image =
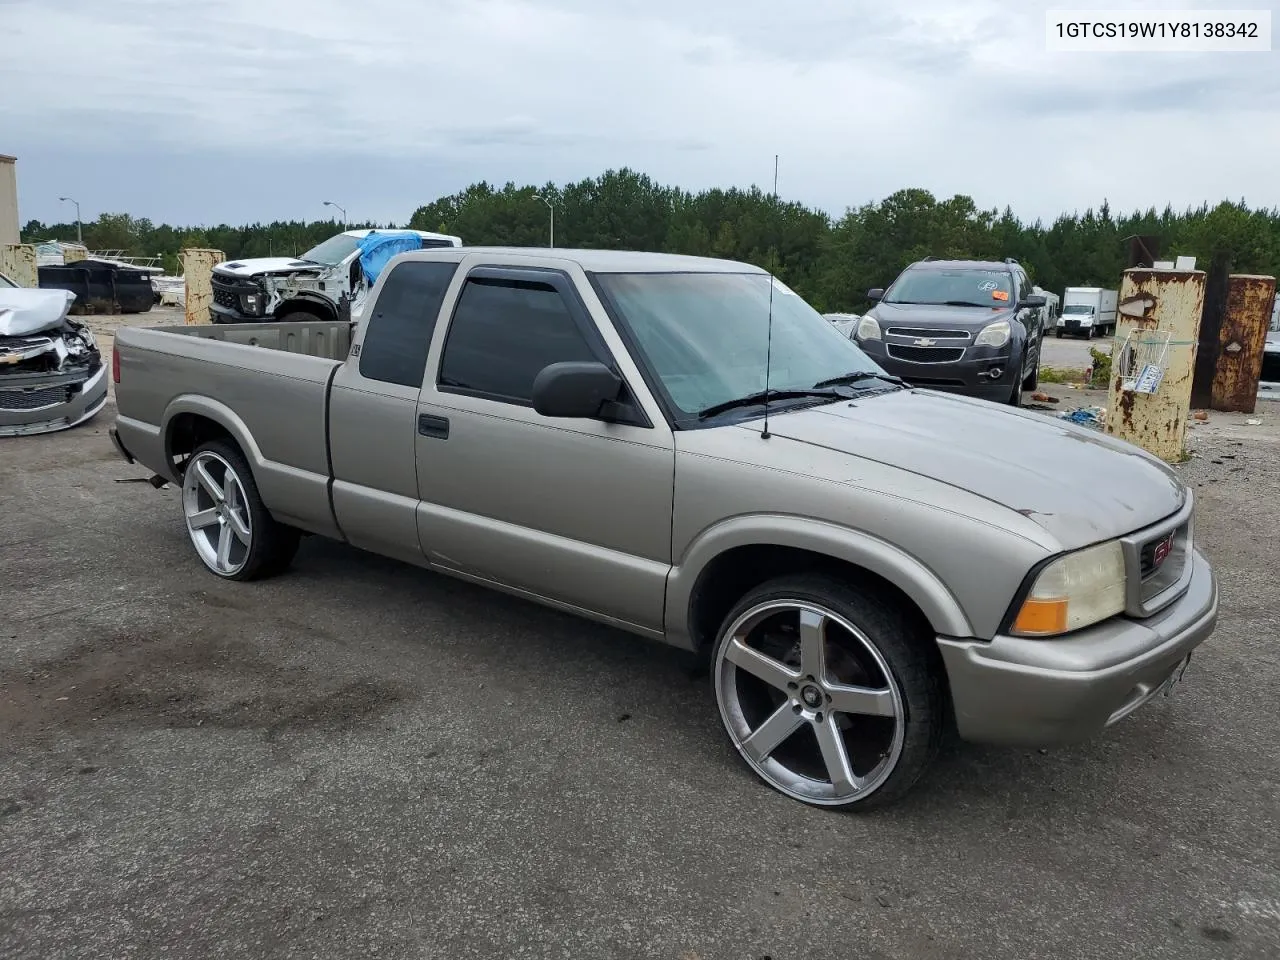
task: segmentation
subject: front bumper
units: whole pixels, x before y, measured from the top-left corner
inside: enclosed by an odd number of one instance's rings
[[[1015,385],[1021,377],[1022,354],[1010,355],[1008,346],[999,348],[1007,352],[1001,354],[993,349],[967,347],[961,359],[948,362],[913,362],[890,356],[883,344],[875,341],[855,341],[861,349],[888,373],[916,386],[999,402],[1004,402],[1011,397]],[[991,377],[990,373],[997,366],[1002,371],[998,377]]]
[[[72,428],[89,420],[102,410],[107,400],[107,372],[105,364],[99,363],[97,369],[86,376],[82,373],[54,373],[35,375],[6,375],[0,382],[0,437],[34,435]]]
[[[1184,596],[1145,621],[1117,617],[1058,640],[998,636],[989,642],[940,638],[938,642],[948,675],[960,737],[973,741],[1034,746],[1084,740],[1125,718],[1157,694],[1215,628],[1218,614],[1218,587],[1212,569],[1198,550],[1192,550],[1193,572]]]

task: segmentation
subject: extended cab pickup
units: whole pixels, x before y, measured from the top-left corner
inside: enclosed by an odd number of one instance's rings
[[[1192,541],[1193,495],[1170,468],[1134,446],[1027,411],[903,385],[785,286],[753,266],[725,261],[625,252],[462,248],[399,254],[381,273],[361,322],[121,329],[116,340],[117,449],[178,486],[186,530],[202,563],[219,577],[244,581],[283,570],[303,533],[318,534],[545,603],[708,655],[722,722],[745,762],[768,784],[803,803],[864,808],[899,798],[926,769],[948,724],[969,740],[1034,745],[1087,737],[1120,720],[1179,679],[1192,650],[1214,630],[1218,599],[1213,572]]]

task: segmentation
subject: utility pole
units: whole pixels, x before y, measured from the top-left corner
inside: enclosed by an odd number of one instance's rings
[[[549,247],[554,249],[555,243],[554,244],[555,237],[554,233],[555,221],[555,209],[554,202],[546,196],[539,194],[534,194],[534,199],[540,200],[546,204],[550,212],[550,230]]]
[[[81,245],[83,245],[80,205],[77,201],[69,197],[59,197],[60,201],[65,202],[72,202],[75,206],[76,211],[77,233],[77,242]]]
[[[347,224],[347,213],[345,208],[334,202],[325,200],[322,205],[334,207],[342,213],[342,225],[345,231]]]

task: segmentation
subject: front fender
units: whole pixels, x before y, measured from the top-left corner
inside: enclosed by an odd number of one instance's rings
[[[845,561],[877,574],[897,586],[918,606],[936,633],[956,637],[974,636],[973,628],[955,596],[925,564],[885,540],[827,522],[785,515],[745,515],[724,520],[703,531],[692,541],[669,575],[664,628],[671,642],[692,648],[695,643],[690,633],[691,605],[698,579],[714,558],[736,547],[768,545],[800,549]]]

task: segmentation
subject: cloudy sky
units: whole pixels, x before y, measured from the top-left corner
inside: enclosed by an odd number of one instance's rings
[[[1070,4],[1023,0],[202,0],[0,0],[0,152],[19,156],[20,217],[51,221],[74,216],[58,196],[77,197],[86,219],[114,211],[180,224],[324,217],[323,199],[338,201],[353,219],[404,221],[418,205],[477,181],[566,182],[625,165],[689,188],[770,183],[775,152],[781,155],[780,194],[836,213],[907,186],[972,195],[983,207],[1009,204],[1024,218],[1046,217],[1109,199],[1114,209],[1244,198],[1252,205],[1280,205],[1280,52],[1223,55],[1046,53],[1045,9]],[[1079,6],[1168,9],[1189,4],[1113,1]],[[1199,8],[1274,7],[1275,0],[1225,3],[1200,0]]]

